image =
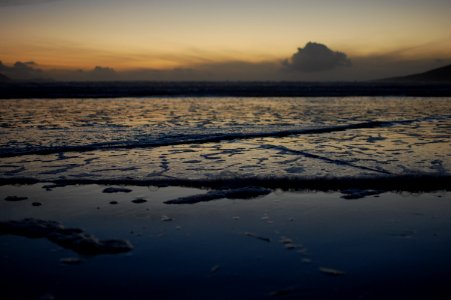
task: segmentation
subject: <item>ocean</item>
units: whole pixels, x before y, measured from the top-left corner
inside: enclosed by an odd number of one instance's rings
[[[451,97],[257,97],[203,97],[84,99],[3,99],[0,104],[0,299],[348,299],[446,299],[450,298],[451,238]]]
[[[27,177],[42,180],[71,179],[118,179],[137,180],[172,179],[207,179],[263,177],[292,178],[333,177],[360,177],[364,176],[425,174],[448,175],[451,170],[450,146],[451,108],[450,98],[355,97],[343,98],[206,98],[159,98],[2,100],[0,108],[0,169],[3,178]]]

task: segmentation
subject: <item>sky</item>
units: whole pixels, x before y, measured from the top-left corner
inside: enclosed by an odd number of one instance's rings
[[[354,80],[401,75],[425,70],[451,63],[451,0],[318,0],[314,1],[300,0],[43,0],[0,0],[0,71],[11,77],[46,77],[63,80],[155,79],[184,80]]]

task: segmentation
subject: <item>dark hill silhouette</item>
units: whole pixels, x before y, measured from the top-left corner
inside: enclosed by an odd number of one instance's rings
[[[0,82],[6,82],[11,81],[9,80],[11,79],[6,76],[0,73]]]
[[[381,80],[385,82],[395,82],[418,83],[451,83],[451,64],[446,66],[442,67],[425,72],[421,73],[398,77],[389,78]]]
[[[165,96],[169,97],[186,96],[207,97],[216,96],[221,97],[225,96],[230,97],[335,97],[358,96],[404,96],[427,97],[451,97],[451,65],[421,73],[400,77],[395,77],[372,81],[336,82],[252,81],[191,81],[143,81],[69,82],[47,81],[42,80],[26,81],[12,80],[5,76],[0,77],[1,88],[0,99],[25,98],[108,98]]]

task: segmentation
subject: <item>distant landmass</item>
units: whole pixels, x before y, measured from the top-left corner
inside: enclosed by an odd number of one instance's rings
[[[418,83],[446,83],[451,84],[451,64],[446,66],[427,71],[422,73],[414,74],[406,76],[383,79],[382,81],[387,82],[395,82]]]
[[[0,82],[6,82],[10,81],[10,78],[0,73]]]
[[[189,96],[208,97],[212,96],[221,97],[334,97],[357,96],[401,96],[430,97],[451,97],[451,65],[421,73],[400,77],[387,78],[381,80],[353,82],[280,82],[273,81],[253,82],[235,81],[213,82],[206,81],[180,82],[143,81],[129,82],[125,81],[119,82],[69,82],[47,81],[22,81],[12,80],[4,75],[0,75],[0,99],[23,98],[109,98],[132,97],[180,97]]]

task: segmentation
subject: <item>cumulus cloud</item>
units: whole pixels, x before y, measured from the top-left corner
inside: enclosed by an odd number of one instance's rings
[[[289,70],[305,72],[314,72],[331,70],[338,67],[351,66],[351,62],[345,53],[331,50],[324,44],[309,42],[302,48],[298,48],[298,50],[291,58],[284,61],[283,66]]]

